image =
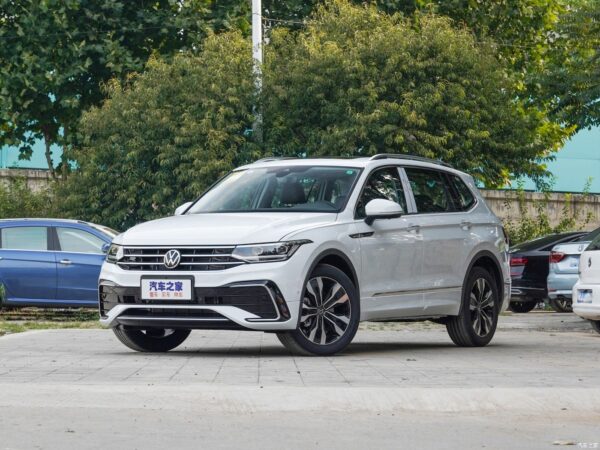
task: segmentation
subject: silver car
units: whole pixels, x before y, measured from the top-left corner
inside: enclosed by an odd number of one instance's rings
[[[572,242],[556,245],[552,250],[550,256],[549,274],[547,279],[547,283],[549,302],[552,308],[559,312],[572,312],[572,290],[579,277],[579,262],[580,256],[594,238],[600,234],[600,227]]]

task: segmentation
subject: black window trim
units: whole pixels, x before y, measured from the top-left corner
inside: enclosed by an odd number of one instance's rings
[[[478,205],[479,201],[478,197],[466,182],[465,184],[473,196],[475,201],[471,207],[467,210],[458,210],[454,204],[454,200],[452,195],[450,195],[450,200],[455,210],[442,212],[419,212],[414,198],[414,194],[410,185],[410,180],[408,177],[408,173],[405,172],[409,183],[409,190],[413,203],[414,201],[415,212],[407,214],[414,215],[425,215],[466,213],[472,211]],[[448,178],[449,175],[459,176],[459,175],[449,171],[435,167],[420,166],[407,164],[400,166],[404,169],[409,168],[421,169],[439,172],[443,175],[452,189],[452,184]]]
[[[385,165],[377,166],[373,168],[368,172],[362,185],[359,193],[357,197],[354,206],[353,215],[353,219],[361,221],[365,219],[357,216],[357,210],[359,202],[365,188],[367,182],[373,173],[381,169],[390,168],[394,168],[397,172],[403,188],[405,200],[407,205],[407,210],[411,209],[412,205],[408,195],[407,187],[403,179],[401,170],[404,168],[399,164],[389,164]],[[412,214],[408,211],[405,211],[403,215]],[[412,192],[410,195],[412,196]]]

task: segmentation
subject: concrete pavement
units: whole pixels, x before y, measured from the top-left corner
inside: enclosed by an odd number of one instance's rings
[[[383,448],[484,448],[549,448],[568,443],[600,449],[600,336],[591,332],[587,323],[570,314],[532,313],[502,317],[500,328],[491,346],[478,350],[453,347],[443,327],[432,324],[398,325],[365,324],[348,350],[341,355],[327,358],[293,357],[286,352],[274,335],[249,332],[195,331],[181,348],[167,354],[138,354],[124,348],[108,330],[50,330],[0,337],[0,448],[99,448],[106,444],[116,448],[214,447],[285,448],[363,448],[367,446]]]

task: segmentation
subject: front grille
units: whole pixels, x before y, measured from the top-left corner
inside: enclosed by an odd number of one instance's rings
[[[234,246],[229,247],[125,247],[123,250],[123,258],[118,261],[118,266],[124,270],[141,271],[206,271],[223,270],[235,267],[246,263],[231,256]],[[167,269],[164,264],[164,254],[173,249],[178,250],[181,255],[181,260],[178,266],[173,269]]]

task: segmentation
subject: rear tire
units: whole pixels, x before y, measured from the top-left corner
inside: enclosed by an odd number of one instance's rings
[[[592,326],[593,330],[594,330],[598,333],[600,333],[600,320],[590,320],[590,322]]]
[[[509,306],[510,310],[516,313],[527,313],[533,310],[537,304],[537,302],[533,301],[512,301]]]
[[[358,328],[360,316],[360,301],[357,289],[347,275],[339,269],[333,266],[325,264],[319,264],[306,280],[300,310],[297,329],[293,331],[276,333],[280,341],[292,354],[309,356],[313,355],[322,356],[335,354],[345,349],[350,343],[355,335]]]
[[[134,328],[126,328],[119,326],[112,329],[114,333],[122,343],[131,349],[140,352],[167,352],[175,348],[184,342],[190,334],[191,330],[183,329],[168,330],[162,329],[150,329],[146,330]]]
[[[449,317],[446,325],[449,336],[457,346],[468,347],[479,347],[487,345],[494,335],[497,325],[499,310],[499,298],[496,280],[489,272],[481,267],[474,267],[467,278],[463,287],[463,295],[460,313],[456,316]]]
[[[549,304],[553,310],[557,311],[555,312],[566,313],[573,312],[572,305],[572,300],[564,298],[559,298],[555,299],[551,299],[549,300]]]

